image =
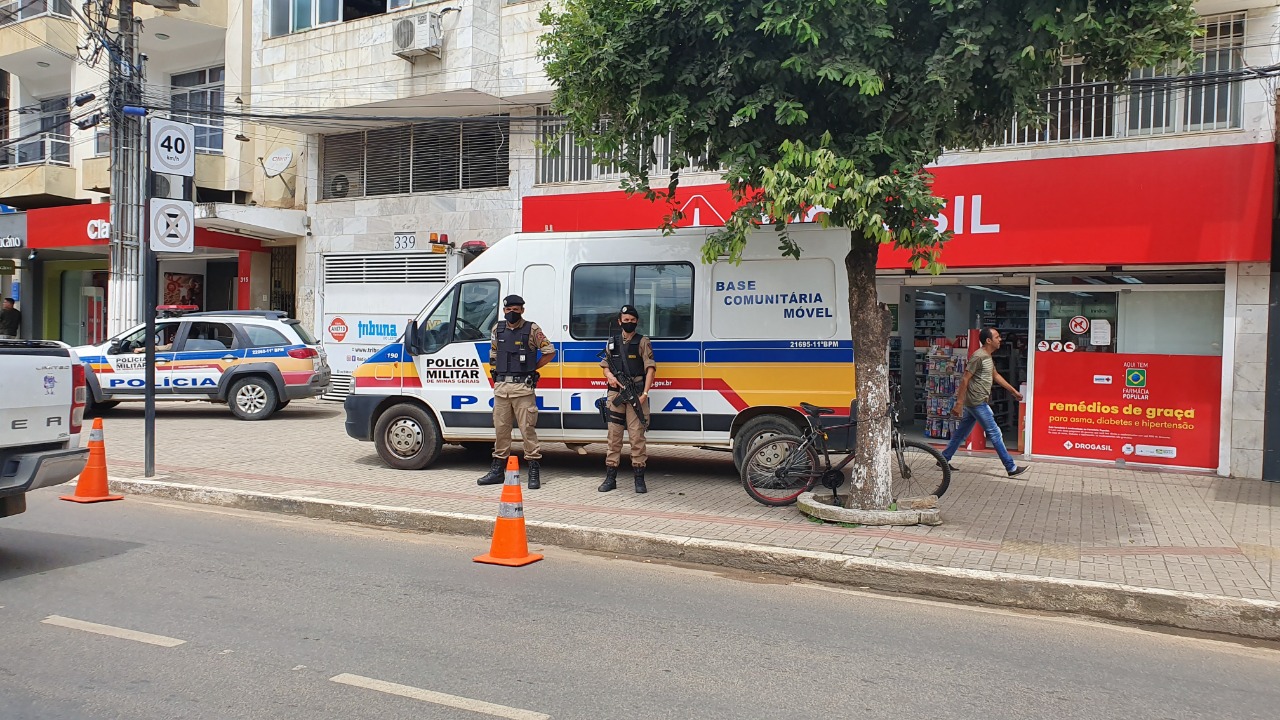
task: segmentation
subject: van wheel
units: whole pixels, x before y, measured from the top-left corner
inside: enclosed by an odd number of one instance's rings
[[[748,453],[748,449],[752,447],[761,439],[777,435],[788,435],[799,436],[803,433],[801,429],[793,420],[781,415],[770,414],[757,417],[745,423],[734,438],[733,445],[733,457],[736,469],[740,474]]]
[[[250,377],[238,381],[232,386],[229,398],[229,405],[233,414],[240,419],[250,421],[264,420],[276,411],[278,402],[277,391],[270,381],[260,377]]]
[[[391,467],[407,470],[420,470],[432,465],[440,456],[443,446],[443,440],[438,424],[430,414],[418,405],[407,403],[401,403],[391,407],[380,416],[374,429],[374,442],[380,457]]]

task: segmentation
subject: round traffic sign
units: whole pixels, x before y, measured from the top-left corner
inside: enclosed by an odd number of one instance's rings
[[[1040,340],[1037,345],[1037,349],[1040,351],[1048,351],[1050,347],[1049,342],[1045,340]]]
[[[1086,317],[1082,316],[1074,316],[1069,322],[1069,328],[1072,333],[1078,335],[1083,335],[1089,331],[1090,323]]]
[[[193,221],[190,203],[174,201],[153,204],[153,215],[151,221],[152,237],[160,247],[152,247],[156,250],[165,251],[190,252],[193,236]]]
[[[191,124],[153,118],[150,122],[150,152],[151,158],[150,169],[155,172],[191,177],[194,173],[194,163],[195,145],[194,128]]]

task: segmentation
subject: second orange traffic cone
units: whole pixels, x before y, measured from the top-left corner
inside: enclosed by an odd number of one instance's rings
[[[89,437],[89,457],[85,467],[79,477],[74,495],[63,495],[60,499],[81,503],[90,503],[123,499],[122,495],[109,495],[105,448],[103,422],[101,418],[95,418]]]
[[[513,454],[508,459],[505,479],[500,498],[500,506],[489,553],[472,558],[475,562],[515,567],[527,565],[543,559],[543,555],[530,553],[528,548],[519,475],[519,461]]]

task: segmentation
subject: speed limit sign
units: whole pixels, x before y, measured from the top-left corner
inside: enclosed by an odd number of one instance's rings
[[[154,172],[189,177],[193,177],[195,167],[194,128],[191,124],[159,119],[150,119],[150,170]]]

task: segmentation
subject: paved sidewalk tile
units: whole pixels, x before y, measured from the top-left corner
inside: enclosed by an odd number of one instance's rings
[[[647,495],[635,495],[626,467],[613,493],[595,491],[604,474],[603,445],[591,445],[584,456],[555,443],[544,446],[543,489],[524,492],[526,518],[534,520],[808,549],[932,565],[1099,581],[1280,601],[1280,484],[1206,476],[1039,462],[1025,477],[1009,479],[992,459],[957,458],[959,469],[940,505],[945,523],[938,527],[850,528],[810,522],[793,508],[768,508],[752,501],[744,491],[726,453],[651,445]],[[170,481],[293,496],[426,509],[486,516],[496,514],[499,487],[478,487],[474,481],[487,470],[488,460],[450,445],[434,468],[416,473],[386,468],[372,445],[346,437],[341,404],[297,400],[270,420],[250,423],[234,419],[225,407],[200,403],[160,406],[157,427],[157,471]],[[122,406],[105,414],[109,467],[112,476],[142,477],[142,412],[139,406]]]

